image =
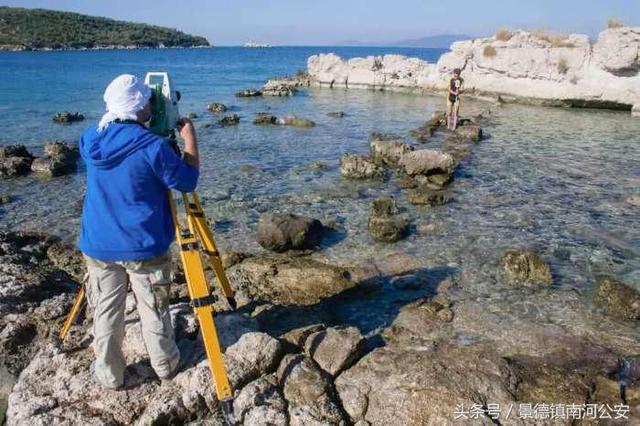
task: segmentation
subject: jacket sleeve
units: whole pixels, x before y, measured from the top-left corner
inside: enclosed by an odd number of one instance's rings
[[[169,188],[184,192],[192,192],[196,188],[199,175],[199,170],[183,161],[173,150],[166,141],[162,140],[157,143],[152,143],[147,152],[148,161],[156,176]]]

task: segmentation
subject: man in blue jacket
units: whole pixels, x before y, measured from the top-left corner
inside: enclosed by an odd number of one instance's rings
[[[87,186],[83,209],[80,240],[80,248],[85,257],[89,275],[87,294],[90,305],[94,308],[93,334],[95,355],[94,374],[100,384],[110,389],[123,386],[126,363],[121,348],[124,335],[125,304],[129,285],[133,293],[140,318],[143,338],[153,369],[161,379],[171,378],[176,372],[181,357],[174,339],[168,308],[170,280],[170,262],[169,247],[175,236],[168,196],[168,188],[186,192],[192,192],[197,185],[199,162],[195,130],[192,123],[185,119],[181,121],[179,132],[185,143],[183,159],[179,157],[164,139],[152,133],[144,124],[150,117],[150,89],[133,75],[121,75],[110,83],[104,94],[107,111],[98,125],[88,128],[81,137],[80,148],[87,170]]]

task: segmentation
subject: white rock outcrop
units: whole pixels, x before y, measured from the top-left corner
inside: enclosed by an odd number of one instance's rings
[[[462,68],[468,96],[500,98],[504,101],[532,103],[557,106],[594,107],[631,110],[635,113],[640,112],[640,27],[624,27],[604,30],[594,43],[585,35],[575,34],[564,36],[555,36],[538,32],[517,31],[502,37],[491,37],[457,42],[434,65],[419,59],[396,55],[374,56],[345,60],[334,54],[312,55],[308,60],[308,72],[314,84],[322,86],[392,90],[441,91],[446,89],[447,79],[454,68]]]

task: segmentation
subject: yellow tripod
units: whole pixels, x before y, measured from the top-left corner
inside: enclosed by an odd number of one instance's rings
[[[176,236],[192,306],[199,322],[202,338],[209,363],[210,370],[214,379],[217,397],[220,402],[224,417],[229,425],[235,424],[233,413],[233,394],[224,365],[222,354],[213,317],[213,304],[216,298],[211,292],[207,283],[200,252],[208,256],[218,279],[224,295],[232,309],[236,308],[234,295],[223,267],[221,259],[205,217],[199,198],[195,193],[181,193],[186,215],[185,223],[181,224],[177,212],[176,203],[170,190],[169,199],[172,215],[176,230]],[[85,290],[83,285],[75,297],[72,308],[68,314],[59,335],[60,341],[64,339],[75,319],[81,309],[85,299]]]

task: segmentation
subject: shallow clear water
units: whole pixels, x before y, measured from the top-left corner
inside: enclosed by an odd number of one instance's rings
[[[0,54],[1,143],[26,143],[37,153],[46,139],[76,139],[86,123],[98,120],[102,109],[101,92],[111,77],[123,72],[143,73],[148,70],[169,70],[183,96],[181,112],[196,112],[203,165],[199,189],[210,217],[216,219],[215,231],[222,248],[259,251],[254,234],[259,214],[268,211],[288,211],[341,222],[345,230],[326,242],[318,257],[345,264],[362,263],[399,251],[422,258],[425,265],[471,274],[479,292],[490,291],[498,258],[507,247],[533,247],[551,262],[557,286],[580,289],[591,287],[594,272],[606,270],[616,272],[636,283],[640,280],[640,216],[637,208],[625,202],[625,198],[640,191],[640,120],[619,112],[556,109],[521,106],[496,107],[478,102],[465,102],[463,112],[491,109],[491,119],[485,127],[491,138],[473,146],[471,154],[456,173],[453,202],[433,209],[410,206],[392,182],[348,182],[339,177],[339,157],[346,152],[367,153],[370,131],[401,133],[414,144],[407,131],[420,125],[434,110],[443,108],[443,97],[352,90],[308,89],[291,98],[235,99],[232,93],[248,87],[259,87],[269,76],[289,74],[304,68],[307,56],[322,51],[336,51],[346,56],[386,53],[386,49],[346,48],[282,48],[262,50],[228,49],[163,51],[19,53]],[[16,200],[0,209],[2,227],[40,230],[60,234],[73,241],[78,229],[78,202],[82,196],[84,179],[81,173],[42,184],[30,177],[0,182],[0,192],[9,192]],[[365,228],[371,199],[383,194],[395,195],[414,227],[435,223],[436,231],[428,236],[414,232],[398,244],[386,245],[373,242]],[[270,111],[275,115],[294,114],[317,121],[316,128],[306,129],[255,126],[250,122],[259,111]],[[243,118],[236,128],[202,127],[219,119],[205,111],[207,102],[224,102]],[[89,121],[69,126],[58,126],[49,121],[54,112],[68,109],[85,113]],[[442,51],[397,48],[392,52],[415,55],[434,61]],[[332,111],[345,111],[347,116],[339,120],[325,115]],[[423,147],[439,148],[442,135]],[[308,166],[319,160],[328,166],[322,170]]]

